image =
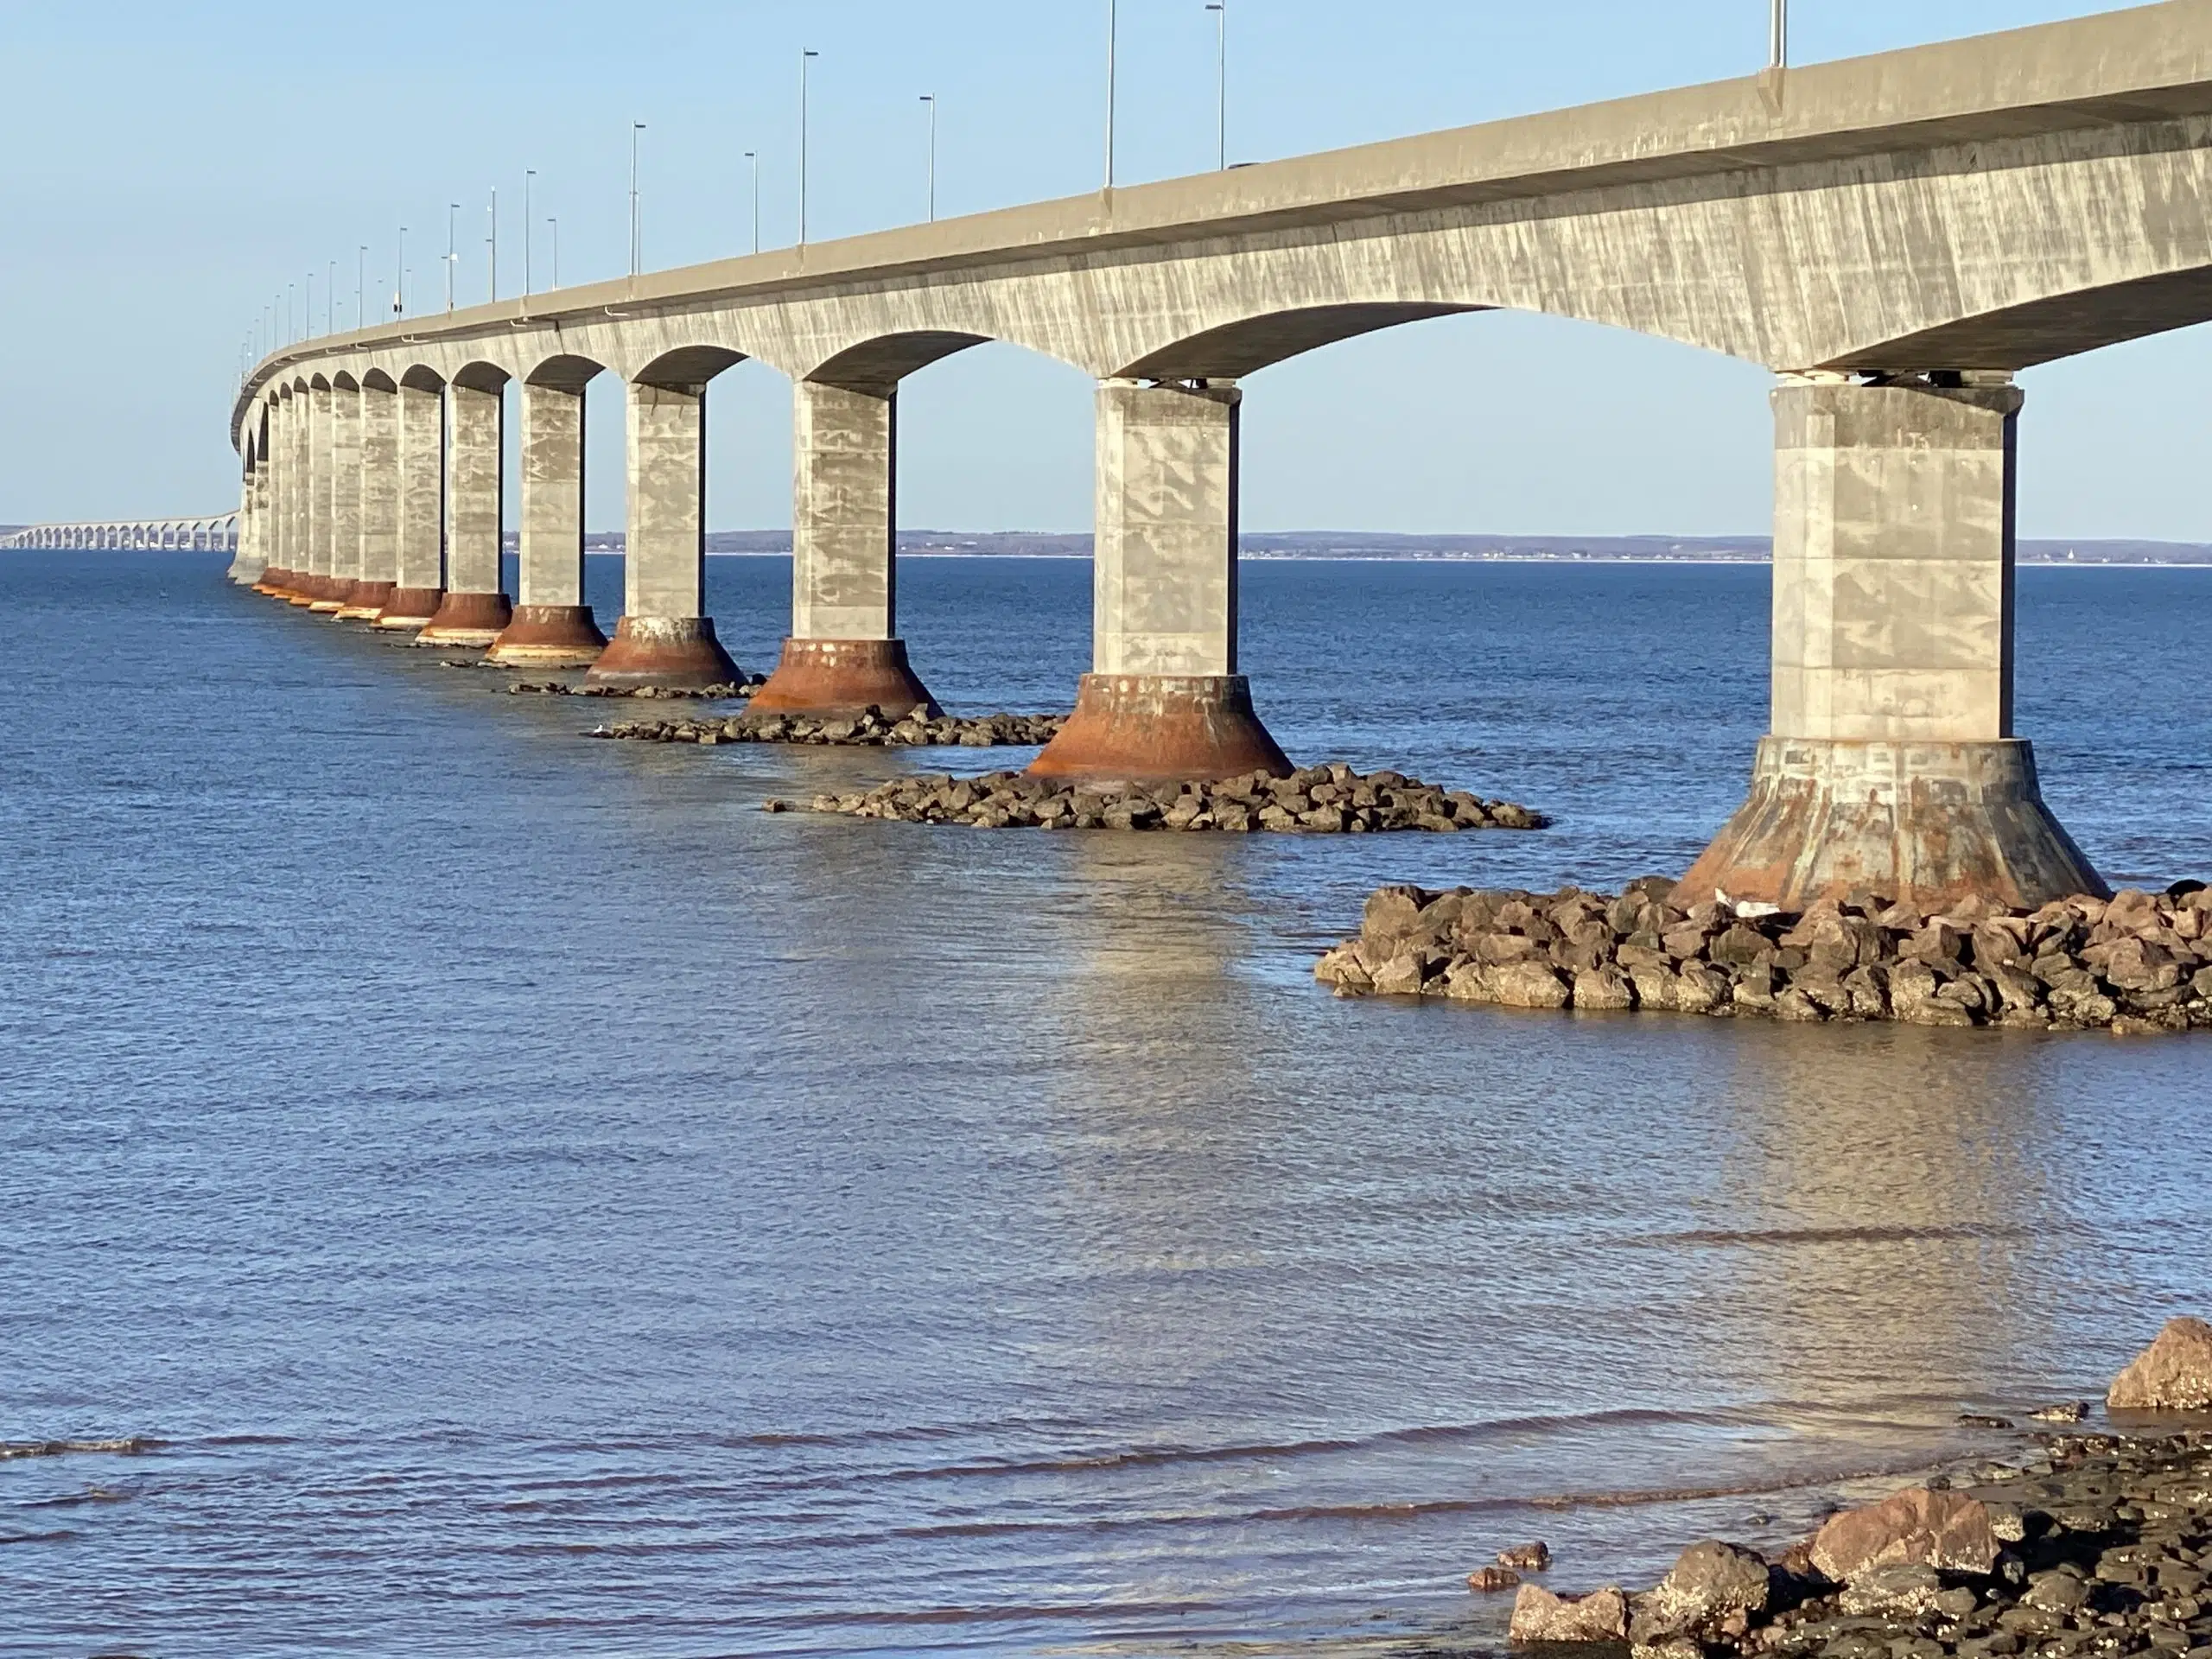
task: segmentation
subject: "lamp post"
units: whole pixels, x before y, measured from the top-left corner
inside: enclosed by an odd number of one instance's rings
[[[334,335],[336,332],[334,319],[335,289],[335,260],[327,262],[326,293],[326,334]]]
[[[557,217],[550,217],[548,222],[551,234],[551,256],[552,259],[551,284],[555,289],[559,289],[558,265],[559,245]]]
[[[408,228],[403,225],[399,229],[396,269],[398,272],[394,290],[394,315],[404,318],[406,314],[406,281],[407,269],[404,257],[404,239]]]
[[[295,343],[300,337],[295,327],[293,300],[297,291],[297,283],[288,283],[285,293],[285,336],[287,344]]]
[[[312,339],[312,270],[304,275],[303,302],[301,316],[301,339]]]
[[[1785,68],[1788,64],[1788,0],[1771,0],[1770,48],[1770,67],[1776,70]]]
[[[365,304],[365,283],[366,245],[359,245],[357,257],[357,287],[356,303],[357,326],[366,328]]]
[[[750,167],[751,231],[752,252],[756,255],[760,252],[760,175],[758,152],[747,151],[743,154]]]
[[[920,101],[929,106],[927,185],[928,220],[933,223],[936,216],[936,200],[938,111],[937,98],[933,93],[920,96]]]
[[[531,261],[533,232],[531,215],[534,170],[525,170],[524,226],[524,282],[523,292],[526,298],[532,291],[532,264]]]
[[[640,202],[639,183],[639,136],[645,128],[645,124],[633,121],[629,193],[630,246],[630,275],[634,278],[639,272],[641,256]]]
[[[1117,0],[1108,0],[1107,87],[1105,134],[1105,188],[1110,192],[1115,184],[1117,45]]]
[[[497,234],[498,229],[496,187],[492,187],[487,209],[488,226],[487,238],[488,299],[493,302],[497,302]]]
[[[448,202],[448,249],[444,259],[445,267],[446,310],[450,314],[455,308],[455,279],[457,269],[456,233],[456,217],[460,204]],[[401,260],[404,264],[404,251]]]
[[[1217,26],[1217,168],[1227,169],[1226,115],[1226,22],[1227,0],[1209,0],[1205,10],[1216,15]]]
[[[804,247],[808,236],[808,197],[809,64],[820,55],[817,50],[802,48],[800,66],[798,245]]]

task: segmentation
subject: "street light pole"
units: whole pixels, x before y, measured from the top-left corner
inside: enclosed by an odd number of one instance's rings
[[[920,101],[929,106],[927,188],[928,221],[933,223],[936,217],[936,200],[938,118],[937,99],[934,94],[921,95]]]
[[[1222,170],[1227,169],[1226,113],[1226,25],[1227,0],[1209,0],[1205,9],[1217,15],[1217,168]]]
[[[524,283],[523,292],[526,298],[532,291],[532,264],[533,222],[531,217],[534,170],[525,170],[524,229],[525,238],[524,253]]]
[[[820,54],[815,49],[802,49],[800,68],[799,181],[798,245],[804,247],[808,234],[808,144],[809,118],[808,99],[809,83],[808,65]]]
[[[365,283],[366,245],[359,245],[357,257],[357,290],[356,302],[357,326],[366,328],[365,305]]]
[[[1105,135],[1105,187],[1109,192],[1115,185],[1117,46],[1117,0],[1108,0],[1107,88]]]
[[[645,124],[633,121],[629,194],[630,220],[630,274],[634,278],[639,272],[641,259],[641,237],[639,175],[639,134],[645,130]]]
[[[407,269],[404,256],[404,239],[408,228],[403,225],[398,231],[397,257],[396,262],[397,276],[394,296],[394,314],[404,318],[406,314],[406,281]]]
[[[498,229],[496,187],[492,187],[488,208],[488,287],[490,302],[496,302],[498,296],[497,273],[497,234]]]
[[[551,281],[552,287],[557,290],[559,287],[558,269],[559,242],[557,217],[550,217],[548,220],[551,233],[551,251],[552,261]]]
[[[751,187],[750,190],[752,252],[756,255],[760,251],[760,179],[759,159],[757,152],[749,151],[743,153],[750,166]]]
[[[445,258],[446,309],[450,314],[455,308],[455,283],[457,269],[456,218],[460,203],[448,203],[448,250]]]
[[[312,338],[312,270],[304,275],[303,302],[301,319],[301,338],[305,339]]]
[[[1779,71],[1788,66],[1788,0],[1771,0],[1770,67]]]
[[[334,335],[336,332],[334,320],[335,289],[335,260],[327,261],[326,295],[326,334]]]

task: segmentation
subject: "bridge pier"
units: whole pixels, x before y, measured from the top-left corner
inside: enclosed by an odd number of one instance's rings
[[[343,607],[344,601],[336,570],[336,523],[335,510],[338,465],[334,445],[336,393],[326,385],[312,387],[308,395],[308,450],[307,476],[309,491],[309,567],[312,577],[308,609],[315,613],[330,614]]]
[[[1072,717],[1029,768],[1040,777],[1169,780],[1212,779],[1261,770],[1285,776],[1294,768],[1254,711],[1247,679],[1236,671],[1239,390],[1226,382],[1154,385],[1109,379],[1098,391],[1093,671],[1082,678]]]
[[[1718,892],[1793,909],[1859,887],[1924,904],[1976,894],[2027,907],[2105,886],[2042,801],[2031,746],[2012,734],[2016,423],[2024,397],[2005,375],[1948,375],[1859,385],[1839,378],[1789,378],[1774,392],[1777,454],[1770,733],[1760,743],[1749,798],[1676,888],[1676,903],[1696,902]]]
[[[442,393],[435,389],[403,384],[396,394],[397,532],[394,589],[376,618],[376,626],[397,630],[423,628],[438,611],[443,599],[442,497],[443,429]]]
[[[748,704],[751,713],[849,718],[874,706],[895,717],[923,704],[935,715],[942,711],[909,664],[905,643],[896,634],[896,392],[879,394],[801,379],[794,387],[794,486],[792,624],[778,665]]]
[[[276,454],[283,499],[282,514],[286,542],[285,581],[280,595],[289,604],[303,607],[312,602],[311,556],[308,532],[310,492],[308,475],[308,404],[305,394],[296,390],[280,400],[277,408],[283,423]]]
[[[396,583],[399,484],[396,397],[392,391],[365,383],[359,391],[359,573],[346,607],[338,613],[341,619],[374,622],[391,599]]]
[[[331,442],[330,446],[332,543],[330,593],[334,604],[330,613],[334,620],[343,620],[354,611],[360,565],[362,480],[360,397],[358,390],[335,386],[331,394]]]
[[[526,383],[522,388],[521,487],[518,604],[509,624],[493,643],[486,659],[496,663],[545,667],[589,666],[607,644],[584,596],[584,475],[585,403],[582,388]]]
[[[638,382],[627,388],[628,484],[626,533],[625,610],[612,639],[586,676],[593,684],[691,689],[734,682],[740,672],[716,639],[712,620],[703,613],[705,384],[657,385]]]
[[[447,447],[446,565],[445,594],[437,611],[416,637],[418,645],[489,646],[512,620],[511,604],[502,588],[501,556],[504,509],[502,392],[454,382],[448,389],[450,426]]]

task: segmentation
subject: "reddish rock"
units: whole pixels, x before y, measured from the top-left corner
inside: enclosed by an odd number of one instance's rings
[[[2201,1319],[2183,1317],[2169,1321],[2151,1347],[2139,1355],[2114,1381],[2107,1395],[2107,1406],[2115,1409],[2151,1410],[2197,1410],[2212,1408],[2212,1325]]]
[[[1629,1610],[1626,1596],[1617,1587],[1607,1587],[1580,1596],[1560,1595],[1536,1585],[1523,1583],[1517,1592],[1510,1624],[1510,1639],[1516,1643],[1620,1643],[1627,1639]]]
[[[1899,1492],[1878,1503],[1834,1516],[1818,1531],[1810,1550],[1811,1564],[1830,1580],[1847,1583],[1874,1569],[1900,1564],[1922,1564],[1943,1571],[1984,1574],[1993,1570],[2000,1548],[1987,1507],[1981,1503],[1954,1492],[1916,1488]]]

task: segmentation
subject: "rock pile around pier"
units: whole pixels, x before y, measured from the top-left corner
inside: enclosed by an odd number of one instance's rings
[[[765,682],[764,677],[755,676],[745,681],[709,685],[699,688],[675,688],[654,686],[609,686],[569,683],[557,681],[512,683],[506,687],[507,694],[646,700],[729,701],[752,696]],[[497,667],[488,664],[448,664],[454,667]]]
[[[1658,1586],[1637,1595],[1611,1586],[1575,1597],[1521,1583],[1511,1618],[1514,1642],[1628,1649],[1637,1659],[1714,1659],[1736,1655],[1818,1659],[1984,1659],[1987,1656],[2145,1656],[2204,1659],[2212,1655],[2212,1427],[2162,1435],[2037,1434],[2040,1452],[2023,1464],[1993,1463],[1832,1517],[1814,1537],[1771,1562],[1751,1549],[1712,1539],[1691,1546]],[[1470,1582],[1487,1588],[1503,1574],[1485,1567]]]
[[[1281,779],[1261,772],[1222,781],[1155,785],[1094,783],[1068,784],[1005,771],[969,779],[931,773],[896,780],[864,794],[817,796],[812,810],[859,817],[995,828],[1157,830],[1321,834],[1544,828],[1547,819],[1524,807],[1421,783],[1387,771],[1363,776],[1342,763],[1302,770]],[[789,810],[786,803],[769,802],[768,810]]]
[[[929,716],[922,708],[894,721],[873,706],[857,717],[826,719],[778,715],[753,715],[723,720],[634,721],[595,729],[590,736],[643,741],[702,743],[743,742],[858,747],[963,747],[1041,746],[1055,736],[1066,719],[1062,715],[998,714],[980,717]]]
[[[2126,890],[2108,901],[2078,896],[2026,912],[1971,899],[1935,912],[1866,893],[1816,904],[1799,915],[1719,900],[1681,909],[1668,901],[1674,882],[1656,876],[1631,883],[1624,893],[1431,891],[1403,886],[1382,888],[1368,899],[1361,936],[1323,957],[1315,976],[1344,995],[1408,995],[1532,1009],[1661,1010],[1725,1016],[1748,1014],[1790,1020],[1891,1020],[1932,1026],[2106,1028],[2124,1033],[2212,1027],[2212,889],[2185,882],[2162,894]]]

